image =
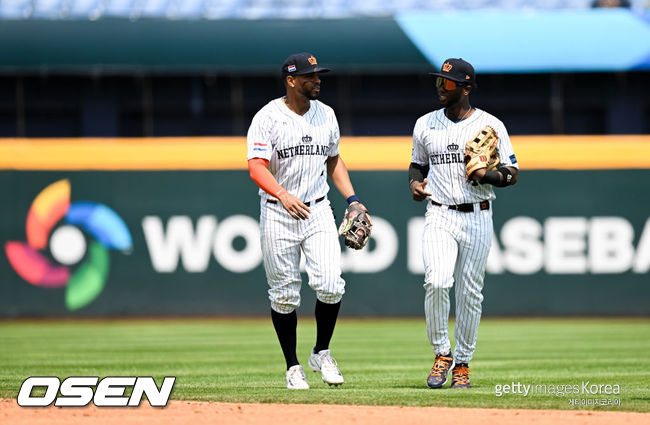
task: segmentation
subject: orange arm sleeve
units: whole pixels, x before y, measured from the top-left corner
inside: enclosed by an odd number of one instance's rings
[[[248,161],[249,174],[252,180],[267,193],[277,198],[280,192],[284,190],[279,184],[268,169],[269,160],[261,158],[253,158]]]

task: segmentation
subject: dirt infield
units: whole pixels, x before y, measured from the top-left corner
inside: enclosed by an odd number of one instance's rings
[[[13,400],[2,399],[0,403],[0,423],[11,425],[59,425],[98,425],[107,424],[124,425],[147,424],[166,425],[189,424],[195,425],[206,424],[251,425],[256,424],[311,425],[353,424],[358,425],[398,425],[436,423],[499,425],[533,424],[538,425],[593,425],[639,425],[650,423],[650,413],[555,410],[507,410],[464,408],[371,406],[325,405],[295,405],[194,402],[173,401],[165,408],[153,408],[144,403],[140,408],[99,408],[95,407],[73,408],[22,408]]]

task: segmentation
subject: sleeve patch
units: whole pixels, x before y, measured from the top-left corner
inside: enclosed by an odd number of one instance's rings
[[[517,162],[517,160],[514,154],[513,154],[509,156],[509,158],[512,164],[516,164]]]

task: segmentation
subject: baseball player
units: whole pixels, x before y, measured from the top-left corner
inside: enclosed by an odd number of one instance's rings
[[[303,369],[296,356],[296,310],[300,304],[301,278],[299,268],[301,255],[305,256],[309,285],[317,294],[315,313],[317,328],[317,340],[307,364],[315,371],[320,371],[323,381],[331,385],[340,385],[345,381],[328,349],[336,323],[345,284],[341,276],[340,258],[341,254],[335,219],[327,195],[329,188],[327,181],[328,175],[351,207],[365,210],[355,194],[347,169],[339,154],[339,126],[333,110],[318,100],[321,80],[319,74],[330,70],[319,65],[315,56],[308,53],[300,53],[289,56],[282,66],[282,75],[287,95],[268,102],[254,117],[247,134],[249,172],[251,177],[259,187],[261,243],[271,305],[271,316],[286,362],[286,385],[288,389],[309,389]]]
[[[469,363],[475,350],[483,300],[482,289],[488,254],[490,249],[493,231],[491,203],[496,198],[492,187],[506,187],[516,183],[518,176],[518,164],[507,132],[503,123],[494,116],[469,104],[469,95],[476,86],[475,73],[472,65],[461,59],[452,58],[445,61],[439,73],[434,73],[439,101],[443,107],[419,118],[414,126],[412,160],[409,169],[410,190],[415,201],[428,200],[423,237],[423,257],[425,268],[425,313],[428,336],[436,358],[426,383],[431,388],[440,388],[446,383],[448,372],[452,372],[452,388],[470,388]],[[450,305],[449,292],[454,283],[456,308],[455,349],[452,356],[448,330],[448,320]],[[491,145],[491,148],[475,156],[473,152],[478,145]]]

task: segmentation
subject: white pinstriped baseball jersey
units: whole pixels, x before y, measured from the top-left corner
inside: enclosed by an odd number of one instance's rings
[[[300,258],[305,255],[309,286],[313,288],[321,302],[332,304],[339,302],[345,292],[345,282],[341,277],[340,257],[341,253],[333,212],[328,199],[317,200],[326,196],[329,190],[326,158],[338,155],[339,139],[339,128],[334,112],[330,107],[316,100],[310,100],[310,109],[302,116],[289,109],[281,97],[266,104],[254,117],[248,132],[248,159],[261,158],[269,160],[268,168],[280,185],[289,193],[310,204],[311,215],[305,220],[295,220],[276,199],[260,188],[260,234],[265,270],[269,287],[269,297],[273,311],[287,314],[299,307],[301,300],[300,291],[302,280],[300,274]]]
[[[493,234],[492,209],[480,209],[478,203],[487,200],[492,201],[495,197],[492,185],[473,184],[467,181],[464,162],[465,144],[488,124],[494,128],[499,138],[498,147],[501,165],[519,168],[507,131],[503,123],[487,112],[477,109],[467,118],[456,122],[447,119],[444,108],[419,117],[414,128],[412,162],[429,167],[425,191],[432,194],[427,198],[442,205],[435,205],[428,201],[423,237],[423,259],[425,267],[425,312],[428,336],[436,355],[448,354],[451,349],[448,326],[450,307],[449,291],[454,285],[456,303],[455,348],[453,356],[456,362],[467,363],[471,360],[475,350],[482,307],[485,268]],[[473,212],[465,212],[449,209],[449,205],[474,204]]]
[[[445,205],[453,205],[465,203],[474,203],[486,200],[494,200],[495,196],[492,185],[476,185],[466,181],[464,159],[466,142],[487,125],[493,126],[499,138],[498,148],[501,165],[518,168],[518,166],[508,134],[503,123],[492,115],[478,108],[467,118],[456,123],[448,119],[444,108],[429,113],[419,118],[414,126],[412,162],[421,165],[428,165],[429,169],[425,191],[432,194],[429,199]]]
[[[317,100],[310,100],[310,109],[303,115],[297,114],[288,108],[282,97],[271,101],[260,110],[253,119],[247,135],[248,151],[248,159],[261,158],[269,160],[269,169],[281,186],[289,193],[304,201],[311,201],[325,196],[329,190],[327,182],[327,156],[337,156],[340,137],[338,123],[332,108]],[[260,188],[259,193],[262,198],[270,199],[272,197]]]

